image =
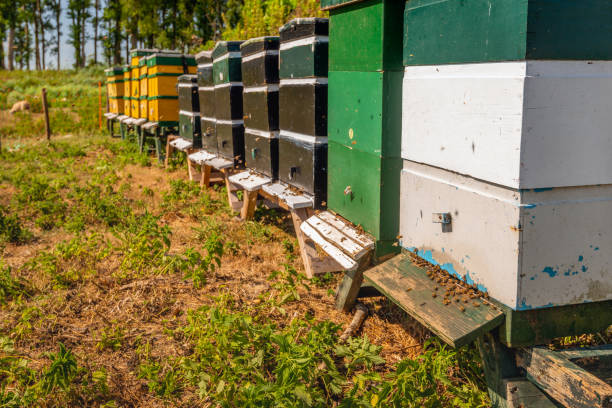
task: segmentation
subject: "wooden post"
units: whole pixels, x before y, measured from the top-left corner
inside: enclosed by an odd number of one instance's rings
[[[98,81],[99,95],[99,118],[99,130],[102,130],[102,111],[101,92],[101,81]]]
[[[47,141],[50,141],[51,137],[51,130],[49,120],[49,116],[47,102],[46,92],[46,88],[42,88],[42,103],[45,122],[46,133],[46,137]]]

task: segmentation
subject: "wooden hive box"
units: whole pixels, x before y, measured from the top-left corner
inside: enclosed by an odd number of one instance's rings
[[[202,51],[196,55],[198,82],[198,91],[201,121],[202,143],[202,147],[207,151],[211,153],[217,153],[217,147],[215,110],[213,68],[212,51]]]
[[[328,20],[320,18],[299,18],[291,21],[280,28],[279,77],[279,180],[314,196],[315,207],[322,207],[326,201],[327,179],[327,78]]]
[[[202,143],[200,125],[201,127],[199,102],[198,93],[198,79],[197,75],[183,75],[178,78],[179,110],[179,133],[181,138],[192,141],[194,148],[200,148]]]
[[[399,228],[399,177],[401,169],[400,145],[401,137],[402,40],[403,20],[403,2],[384,0],[350,2],[334,0],[322,0],[322,6],[330,12],[329,85],[329,119],[328,126],[329,148],[328,207],[372,235],[376,240],[375,257],[397,252],[396,239]]]
[[[123,97],[124,92],[123,77],[123,67],[113,67],[105,70],[109,113],[123,114],[124,110]]]
[[[242,94],[243,89],[241,69],[241,58],[240,47],[241,41],[221,41],[216,44],[212,52],[213,66],[214,89],[217,149],[219,155],[234,162],[237,167],[244,167],[244,128]]]
[[[140,89],[139,102],[139,118],[148,119],[148,81],[147,72],[146,57],[144,57],[139,59],[139,85]]]
[[[612,3],[604,0],[583,1],[429,2],[419,0],[407,2],[405,12],[403,108],[400,236],[402,246],[416,251],[424,258],[479,288],[515,311],[553,309],[568,305],[600,304],[612,300],[612,218],[612,173],[610,165],[612,117],[604,107],[612,105]],[[607,317],[612,320],[612,306]]]
[[[245,158],[247,167],[255,170],[273,179],[278,179],[279,96],[279,37],[260,37],[246,41],[241,45],[242,61],[242,75],[244,87],[243,96],[243,104],[245,132]]]
[[[131,83],[130,87],[131,91],[130,100],[130,111],[133,118],[140,118],[140,78],[139,80],[140,72],[140,68],[136,65],[130,65],[130,79]]]
[[[143,94],[141,91],[142,84],[146,79],[143,81],[142,75],[143,67],[144,65],[145,77],[146,78],[146,67],[143,63],[144,59],[158,50],[154,49],[132,49],[130,52],[130,77],[131,81],[130,90],[130,110],[132,118],[147,118],[146,103],[143,103]],[[146,102],[146,92],[144,95],[144,99]],[[142,108],[146,109],[143,112]]]
[[[178,91],[177,87],[178,77],[184,74],[195,74],[197,69],[195,59],[193,56],[174,53],[156,53],[149,56],[146,61],[147,65],[148,87],[148,98],[149,112],[148,117],[149,121],[156,122],[166,126],[178,125],[179,117]]]
[[[124,87],[123,100],[124,106],[124,115],[131,116],[131,76],[130,67],[131,66],[127,65],[123,67],[123,75],[124,81],[123,83]]]

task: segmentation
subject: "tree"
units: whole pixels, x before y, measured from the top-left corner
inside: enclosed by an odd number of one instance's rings
[[[56,69],[60,71],[61,65],[60,63],[61,59],[60,51],[61,37],[61,13],[62,11],[61,0],[45,0],[45,6],[48,11],[50,15],[49,22],[49,30],[55,30],[54,36],[50,38],[49,43],[54,45],[52,49],[51,48],[51,53],[57,57],[57,62]]]
[[[121,52],[121,42],[123,38],[121,29],[122,11],[120,0],[107,0],[106,8],[104,10],[102,19],[106,34],[102,42],[105,53],[110,63],[111,58],[113,64],[118,65],[122,63]]]
[[[67,10],[67,14],[70,19],[69,43],[73,46],[75,54],[75,68],[84,67],[86,58],[84,50],[86,38],[86,24],[91,16],[89,10],[91,7],[91,0],[69,0]]]
[[[93,21],[92,19],[92,23],[94,30],[94,38],[93,36],[94,44],[94,64],[97,64],[98,60],[98,52],[97,54],[98,48],[98,43],[99,39],[98,34],[99,22],[100,0],[95,0],[94,5],[94,10],[95,12]]]

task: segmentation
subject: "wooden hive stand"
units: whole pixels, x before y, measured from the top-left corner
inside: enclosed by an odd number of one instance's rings
[[[207,163],[208,162],[217,157],[217,156],[203,149],[191,153],[187,157],[189,177],[190,181],[199,181],[202,188],[207,188],[212,184],[222,183],[225,182],[225,177],[223,173]]]
[[[121,137],[121,133],[115,134],[115,122],[117,122],[120,115],[113,113],[108,112],[104,114],[105,120],[106,118],[107,129],[109,133],[112,138],[117,138]]]
[[[603,408],[612,408],[612,345],[572,350],[554,351],[544,347],[531,346],[510,348],[499,338],[508,315],[506,307],[475,291],[468,297],[460,289],[465,287],[453,280],[440,281],[429,276],[427,270],[415,264],[412,256],[405,252],[363,272],[364,283],[389,299],[450,346],[458,348],[476,341],[482,358],[484,371],[493,407],[510,408],[551,408],[561,406],[576,408],[598,407]],[[347,290],[343,285],[347,280],[346,276],[338,291],[339,300]],[[350,301],[355,299],[351,296],[345,297],[344,310],[349,310]],[[357,293],[355,297],[361,297],[359,291],[350,286]],[[360,277],[354,277],[348,282],[353,283]]]
[[[168,125],[170,126],[161,125],[157,122],[145,122],[140,128],[140,133],[138,136],[139,151],[143,153],[147,137],[151,137],[154,139],[156,155],[160,163],[165,163],[166,159],[166,155],[165,152],[167,148],[166,145],[168,137],[176,133],[177,131],[176,125]]]

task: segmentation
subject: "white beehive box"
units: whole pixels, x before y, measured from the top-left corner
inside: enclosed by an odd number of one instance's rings
[[[402,246],[416,250],[425,258],[487,291],[492,297],[517,310],[522,310],[612,299],[612,68],[612,62],[564,61],[520,61],[508,62],[406,67],[404,79],[402,150],[405,168],[402,172],[400,230]],[[440,224],[438,217],[450,219],[450,224]]]
[[[541,188],[612,183],[612,61],[515,61],[517,62],[462,64],[406,67],[404,77],[402,158],[447,169],[505,186],[517,188]]]
[[[612,186],[596,186],[517,191],[426,165],[405,161],[401,179],[400,235],[402,247],[418,250],[420,256],[439,265],[448,272],[476,284],[495,298],[513,309],[518,310],[612,299],[612,263],[609,258],[612,240]],[[433,223],[432,216],[441,213],[450,213],[450,224]]]

